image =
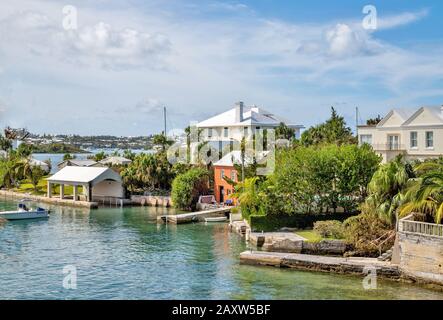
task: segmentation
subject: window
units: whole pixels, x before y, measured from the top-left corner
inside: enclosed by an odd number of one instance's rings
[[[372,135],[360,135],[360,144],[362,145],[366,143],[367,144],[372,145]]]
[[[233,181],[236,181],[236,172],[235,171],[231,171],[231,178],[229,178]]]
[[[208,128],[207,131],[208,129],[207,133],[208,131],[208,138],[211,138],[213,134],[212,128]]]
[[[388,144],[389,150],[399,150],[399,136],[397,135],[389,135],[388,138]]]
[[[221,176],[220,174],[221,179],[223,179],[225,175],[225,172],[222,168],[221,172]]]
[[[244,136],[247,137],[249,133],[248,132],[248,127],[244,127]]]
[[[416,148],[418,147],[417,132],[410,132],[410,147],[412,148]]]
[[[224,130],[224,137],[226,137],[226,139],[229,135],[229,128],[225,127]]]
[[[428,131],[427,133],[426,131],[426,148],[433,148],[434,146],[433,136],[433,132],[432,131]]]

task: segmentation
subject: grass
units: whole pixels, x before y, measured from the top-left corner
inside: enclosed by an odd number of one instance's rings
[[[306,239],[307,241],[308,242],[315,243],[319,242],[323,240],[339,240],[337,239],[332,237],[324,238],[314,230],[301,230],[294,232],[298,235]]]
[[[39,182],[37,188],[37,192],[34,188],[34,187],[31,182],[27,179],[23,180],[20,184],[19,188],[14,188],[13,191],[21,193],[26,193],[34,195],[46,195],[47,193],[47,183],[45,179],[48,177],[43,177]],[[64,194],[70,196],[68,195],[73,195],[73,186],[65,185],[64,190]],[[53,185],[52,192],[53,196],[61,195],[60,194],[60,189],[57,185]],[[82,190],[81,186],[79,189],[79,194],[81,194]]]

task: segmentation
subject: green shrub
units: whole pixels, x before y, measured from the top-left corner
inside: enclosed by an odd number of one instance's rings
[[[175,207],[184,210],[194,210],[197,202],[200,195],[204,195],[208,194],[209,186],[209,174],[207,170],[202,168],[193,168],[179,175],[173,180],[172,187],[171,197]]]
[[[339,239],[344,237],[344,230],[342,222],[335,220],[328,220],[326,221],[318,221],[314,223],[314,231],[318,233],[321,237],[326,238],[332,238]]]

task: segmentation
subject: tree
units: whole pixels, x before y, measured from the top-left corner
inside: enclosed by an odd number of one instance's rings
[[[230,198],[236,198],[240,205],[242,213],[243,218],[248,219],[252,215],[261,214],[261,207],[260,203],[261,195],[258,184],[259,178],[257,177],[246,178],[243,182],[236,184],[234,193],[230,195]]]
[[[275,130],[275,135],[276,139],[282,139],[291,140],[295,138],[295,130],[292,128],[288,127],[285,123],[281,122],[277,128]]]
[[[11,140],[6,137],[4,137],[0,132],[0,150],[6,151],[10,151],[8,150],[12,149],[12,144]]]
[[[69,153],[66,153],[65,155],[64,153],[63,160],[64,161],[75,159],[75,156]]]
[[[26,176],[34,187],[34,191],[38,191],[38,184],[45,174],[44,170],[39,166],[31,166],[26,172]]]
[[[416,168],[416,172],[424,172],[422,176],[412,181],[406,192],[404,202],[399,210],[399,215],[404,216],[414,212],[424,214],[427,220],[433,219],[435,223],[440,224],[443,218],[443,164],[440,162],[435,162],[433,163],[423,163]]]
[[[193,168],[184,173],[177,176],[174,180],[172,184],[172,191],[171,195],[174,206],[180,209],[187,210],[191,210],[195,209],[196,204],[200,195],[207,195],[209,190],[209,173],[205,168],[196,167],[198,168]]]
[[[301,139],[301,143],[306,146],[322,144],[334,144],[339,145],[351,143],[352,144],[357,144],[357,139],[353,136],[352,131],[349,127],[346,126],[346,123],[343,117],[338,115],[335,109],[331,106],[331,117],[324,123],[310,128],[303,133]]]
[[[380,115],[379,115],[375,118],[371,118],[366,121],[366,124],[370,126],[374,126],[381,122],[382,119]]]
[[[392,223],[396,220],[396,211],[401,204],[403,196],[402,192],[405,190],[409,180],[415,177],[415,175],[412,167],[409,163],[405,162],[403,158],[399,156],[392,161],[379,167],[379,168],[374,174],[368,186],[369,191],[369,195],[366,200],[365,203],[368,208],[378,214],[383,219]]]
[[[168,139],[166,135],[162,134],[158,134],[153,136],[153,140],[152,140],[154,145],[159,146],[161,147],[162,151],[166,151],[166,148],[170,146],[175,142],[173,141]]]
[[[93,160],[97,162],[104,160],[107,156],[105,152],[103,151],[101,151],[97,153],[91,158],[95,159]]]

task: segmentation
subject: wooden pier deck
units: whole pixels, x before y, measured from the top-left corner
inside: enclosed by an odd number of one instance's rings
[[[371,270],[375,270],[378,276],[394,279],[400,279],[401,273],[397,265],[394,265],[389,262],[379,261],[375,258],[362,258],[358,257],[352,258],[320,256],[304,254],[272,252],[246,251],[240,254],[240,263],[246,265],[269,266],[284,268],[291,268],[305,270],[340,273],[355,274],[362,274]]]
[[[197,222],[204,222],[206,217],[219,217],[224,216],[231,211],[232,207],[224,207],[202,211],[195,212],[183,214],[158,216],[157,223],[181,224]]]

